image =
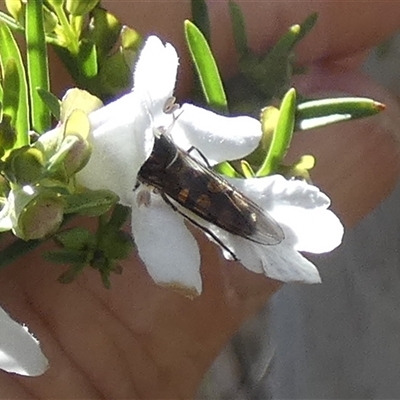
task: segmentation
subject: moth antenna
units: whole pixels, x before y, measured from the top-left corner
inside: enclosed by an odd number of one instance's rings
[[[158,127],[158,131],[162,134],[166,135],[170,138],[172,139],[171,136],[170,132],[171,132],[177,120],[183,112],[184,110],[180,109],[180,104],[176,103],[176,99],[173,95],[166,100],[166,101],[163,108],[164,113],[169,114],[171,114],[173,119],[171,124],[167,127]],[[181,111],[177,114],[175,113],[179,110]]]

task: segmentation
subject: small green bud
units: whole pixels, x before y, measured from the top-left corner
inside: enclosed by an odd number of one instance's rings
[[[14,18],[14,19],[22,25],[23,25],[25,11],[25,7],[26,1],[18,0],[5,0],[5,4],[8,11]]]
[[[65,122],[67,118],[73,110],[79,109],[88,114],[104,106],[100,99],[92,95],[88,92],[84,90],[74,88],[68,90],[62,99],[61,110],[60,115],[61,113],[60,121]]]
[[[106,10],[98,7],[91,12],[91,17],[86,36],[88,40],[96,45],[99,60],[102,60],[103,58],[116,44],[120,34],[122,25],[115,16]]]
[[[53,172],[60,170],[63,170],[62,175],[65,175],[65,178],[69,177],[84,167],[90,158],[91,150],[90,144],[79,135],[70,135],[66,136],[57,152],[51,157],[47,168]]]
[[[314,167],[316,163],[315,157],[312,155],[303,155],[293,164],[289,166],[281,166],[279,172],[283,174],[288,179],[301,179],[311,184],[312,182],[310,172]]]
[[[13,209],[12,219],[13,223],[13,230],[14,234],[24,240],[38,239],[42,239],[56,232],[62,223],[64,208],[64,202],[58,194],[50,190],[35,186],[27,186],[14,190],[10,193],[9,200]]]
[[[89,160],[91,153],[91,148],[90,143],[78,136],[70,135],[66,137],[65,141],[71,141],[72,138],[78,138],[78,140],[73,140],[73,144],[71,145],[69,150],[64,160],[64,165],[67,176],[71,176],[79,171],[86,165]]]
[[[4,173],[7,179],[15,184],[23,185],[37,182],[42,177],[44,170],[44,157],[41,151],[33,147],[26,146],[13,150],[7,158],[4,167]]]
[[[142,45],[142,38],[140,34],[135,30],[127,26],[123,26],[121,32],[121,45],[123,49],[128,49],[137,52],[140,48]]]
[[[96,7],[100,0],[66,0],[65,7],[68,13],[69,13],[75,16],[83,16],[87,14],[91,11]]]
[[[46,33],[52,33],[56,27],[59,21],[57,15],[52,11],[48,8],[44,6],[43,9],[43,15],[44,29]]]

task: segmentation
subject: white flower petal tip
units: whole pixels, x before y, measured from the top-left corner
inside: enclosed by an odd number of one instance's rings
[[[187,297],[195,297],[202,293],[202,282],[200,272],[200,255],[198,246],[193,236],[187,228],[181,215],[173,211],[159,196],[149,191],[142,192],[140,188],[132,208],[132,230],[138,250],[139,255],[153,280],[159,285],[171,287],[178,291],[186,293]]]
[[[205,109],[189,104],[183,104],[181,108],[179,116],[176,122],[176,127],[172,130],[171,135],[175,143],[181,148],[186,149],[193,147],[200,149],[202,153],[208,159],[208,163],[212,165],[223,161],[240,159],[246,156],[255,150],[259,144],[262,134],[261,123],[257,120],[247,116],[228,117],[220,115]]]
[[[48,367],[48,361],[41,351],[39,343],[29,332],[27,328],[13,321],[4,310],[0,309],[0,368],[8,372],[14,373],[27,376],[38,376],[44,373]]]
[[[173,46],[168,43],[164,45],[158,37],[154,36],[150,36],[146,41],[142,50],[135,68],[134,77],[134,90],[154,113],[161,112],[166,99],[172,96],[176,80],[178,64],[178,56]]]
[[[322,253],[331,251],[341,243],[344,230],[342,224],[332,211],[328,210],[330,199],[316,187],[301,181],[287,180],[281,176],[276,175],[263,178],[253,179],[234,179],[230,180],[238,189],[254,201],[280,225],[284,232],[285,238],[277,245],[262,245],[234,235],[224,233],[217,229],[213,230],[233,252],[245,267],[254,272],[262,273],[271,278],[285,282],[320,283],[321,279],[318,270],[311,262],[301,255],[298,251],[305,251],[311,253]]]

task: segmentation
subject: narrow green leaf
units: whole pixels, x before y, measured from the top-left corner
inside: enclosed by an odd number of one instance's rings
[[[285,95],[282,100],[279,117],[276,126],[268,153],[262,166],[256,174],[257,177],[269,175],[269,174],[277,169],[288,149],[293,135],[296,106],[296,91],[292,87]]]
[[[3,84],[4,91],[3,96],[3,113],[9,117],[9,122],[12,127],[16,127],[17,123],[18,113],[20,85],[20,79],[17,64],[14,58],[10,58],[5,65],[3,71],[4,71]],[[13,139],[12,147],[16,141]]]
[[[0,22],[2,22],[6,24],[9,28],[16,32],[20,33],[24,32],[24,28],[20,25],[18,21],[17,21],[9,15],[1,11],[0,12]]]
[[[54,238],[55,242],[61,246],[68,249],[73,250],[81,250],[85,248],[94,247],[95,243],[95,235],[87,229],[82,227],[75,227],[56,234]]]
[[[18,83],[12,90],[13,93],[7,93],[7,96],[13,96],[14,94],[18,96],[18,103],[17,108],[15,111],[15,120],[13,121],[17,135],[15,147],[21,147],[29,143],[29,126],[28,103],[27,85],[25,75],[25,70],[19,48],[8,26],[4,23],[0,21],[0,62],[3,73],[9,60],[12,60],[18,72]]]
[[[304,38],[308,33],[310,33],[316,24],[318,20],[318,13],[315,12],[306,17],[306,18],[300,25],[300,32],[297,38],[297,42]]]
[[[227,101],[221,78],[214,58],[210,48],[204,36],[198,28],[191,21],[185,20],[185,35],[192,59],[195,65],[206,100],[209,106],[222,112],[227,112]]]
[[[112,14],[103,8],[98,7],[91,11],[90,23],[84,33],[86,39],[95,44],[97,51],[98,59],[102,60],[107,53],[115,46],[121,31],[122,25],[120,21]]]
[[[255,177],[255,174],[250,164],[245,160],[241,160],[241,168],[243,172],[243,174],[246,179],[253,178]]]
[[[245,54],[249,51],[245,22],[243,14],[239,6],[236,2],[229,0],[229,8],[233,31],[236,49],[239,55],[243,56]]]
[[[58,249],[60,250],[50,251],[44,252],[44,257],[48,260],[52,262],[64,264],[73,264],[78,263],[80,264],[88,262],[88,258],[87,251],[74,250],[68,249]]]
[[[108,226],[113,229],[119,229],[123,227],[128,220],[130,210],[128,207],[117,204],[114,209],[109,221],[108,220],[107,226]]]
[[[367,98],[357,98],[350,97],[346,98],[334,98],[309,101],[298,105],[296,112],[296,130],[304,130],[324,126],[342,121],[367,117],[372,116],[384,110],[386,108],[383,104]]]
[[[108,211],[118,200],[118,196],[112,192],[107,190],[89,190],[82,193],[69,195],[64,197],[65,202],[66,200],[65,212],[66,214],[77,213],[81,215],[96,216],[100,215]]]
[[[210,23],[209,19],[207,3],[203,0],[192,0],[191,3],[192,12],[192,16],[194,24],[198,27],[208,41],[212,40],[211,39],[211,34]]]
[[[97,55],[96,48],[95,44],[88,41],[82,41],[80,44],[78,58],[78,62],[80,66],[82,75],[87,79],[92,78],[96,76],[98,72]]]
[[[230,177],[241,177],[240,175],[229,162],[223,162],[213,166],[213,170],[218,173],[225,176]]]
[[[56,120],[60,120],[60,112],[61,102],[55,95],[48,91],[44,89],[40,88],[37,89],[38,94],[43,102],[44,102]]]
[[[51,121],[49,108],[44,104],[37,91],[38,87],[49,92],[49,80],[48,63],[46,43],[43,19],[43,0],[37,0],[33,1],[28,1],[26,5],[26,26],[25,35],[27,46],[27,60],[29,89],[29,93],[31,108],[31,116],[32,128],[39,133],[43,133],[49,129]]]

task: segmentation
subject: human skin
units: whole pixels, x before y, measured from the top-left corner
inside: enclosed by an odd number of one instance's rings
[[[0,398],[5,399],[45,398],[49,399],[130,398],[192,398],[205,371],[221,348],[242,323],[260,309],[279,287],[279,283],[248,271],[239,264],[225,261],[216,246],[207,241],[200,232],[195,232],[200,244],[202,257],[203,294],[193,301],[153,284],[142,263],[134,255],[125,262],[122,276],[112,276],[112,290],[104,289],[96,272],[89,269],[70,285],[61,285],[56,281],[61,269],[42,260],[43,247],[3,270],[0,285],[0,303],[17,320],[25,322],[40,340],[50,363],[50,369],[40,378],[27,378],[0,372]],[[327,128],[322,132],[305,133],[296,137],[292,156],[311,152],[319,158],[313,179],[332,198],[333,207],[347,226],[352,226],[377,205],[392,189],[397,179],[399,163],[396,133],[399,120],[397,104],[385,91],[359,72],[358,67],[366,49],[378,43],[400,27],[400,9],[396,2],[317,2],[275,1],[253,2],[241,0],[241,4],[246,17],[252,48],[262,51],[270,46],[289,25],[301,21],[312,11],[320,11],[320,19],[316,29],[299,49],[298,59],[310,68],[310,76],[297,81],[295,86],[305,93],[325,96],[331,92],[372,97],[387,104],[387,111],[376,117]],[[190,85],[190,77],[182,34],[182,21],[190,16],[189,2],[159,2],[109,1],[102,3],[128,24],[145,33],[156,33],[176,46],[182,55],[179,94],[184,94]],[[233,53],[226,2],[209,2],[215,49],[224,76],[233,76],[238,68]]]

